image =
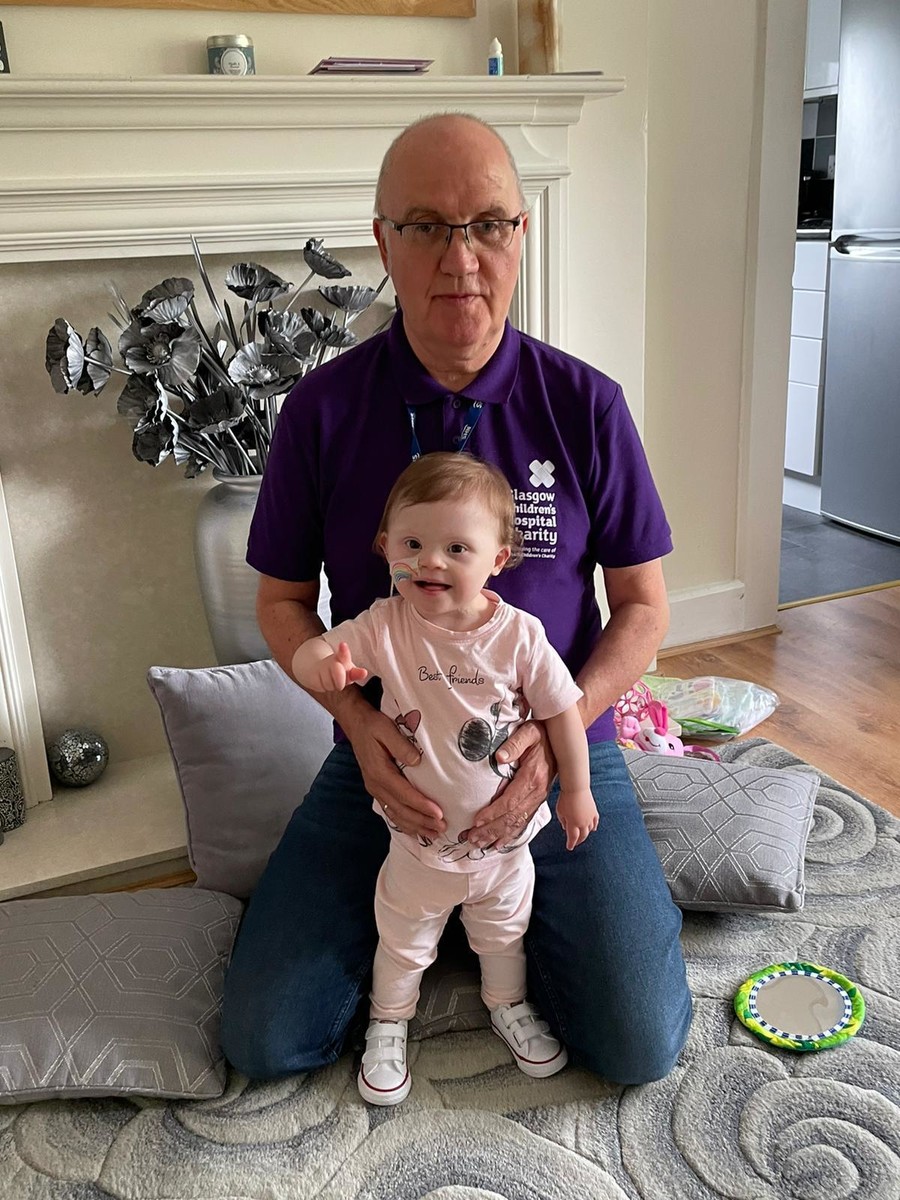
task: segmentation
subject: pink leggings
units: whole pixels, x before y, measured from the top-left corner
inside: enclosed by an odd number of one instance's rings
[[[491,855],[479,870],[467,872],[438,869],[423,863],[401,846],[393,843],[377,879],[375,905],[379,942],[374,961],[370,1017],[386,1020],[411,1019],[415,1014],[422,973],[436,958],[439,939],[455,905],[462,905],[461,917],[471,948],[480,958],[482,982],[481,993],[487,1008],[523,1001],[526,991],[526,964],[523,942],[531,911],[534,882],[534,862],[526,846],[508,854]]]

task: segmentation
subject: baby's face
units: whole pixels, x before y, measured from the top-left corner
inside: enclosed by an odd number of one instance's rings
[[[394,586],[426,619],[439,624],[451,614],[471,612],[482,607],[482,590],[487,580],[501,571],[510,555],[510,547],[501,543],[497,520],[480,502],[473,499],[409,505],[395,510],[389,522],[384,544]]]

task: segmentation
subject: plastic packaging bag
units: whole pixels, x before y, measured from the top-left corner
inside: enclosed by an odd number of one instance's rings
[[[780,702],[778,696],[771,690],[751,682],[724,677],[706,676],[682,679],[646,674],[641,680],[651,691],[653,698],[665,704],[674,720],[678,721],[684,732],[699,737],[727,737],[746,732],[771,716]]]

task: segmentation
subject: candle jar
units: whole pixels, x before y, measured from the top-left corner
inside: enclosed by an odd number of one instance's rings
[[[215,74],[237,76],[255,74],[255,58],[252,40],[248,36],[241,34],[215,35],[207,38],[208,73]]]

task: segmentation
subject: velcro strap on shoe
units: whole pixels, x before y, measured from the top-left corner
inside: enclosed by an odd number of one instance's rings
[[[549,1032],[549,1024],[539,1017],[535,1008],[529,1002],[525,1001],[508,1009],[505,1014],[505,1021],[510,1032],[519,1046],[525,1046],[532,1037],[543,1035]]]
[[[405,1044],[407,1033],[405,1024],[396,1022],[379,1022],[375,1028],[367,1034],[365,1050],[362,1061],[367,1065],[388,1061],[403,1062],[405,1057]]]
[[[405,1057],[401,1046],[394,1044],[385,1044],[366,1049],[361,1062],[364,1066],[371,1067],[379,1063],[392,1062],[402,1063]]]

